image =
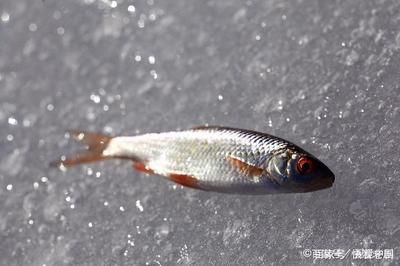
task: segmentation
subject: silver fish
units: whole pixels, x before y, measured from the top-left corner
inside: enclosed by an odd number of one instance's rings
[[[314,191],[331,187],[334,181],[334,174],[320,161],[314,156],[286,140],[263,133],[247,130],[224,127],[211,126],[194,128],[190,130],[147,134],[135,136],[125,136],[113,137],[100,134],[80,131],[70,131],[71,136],[87,145],[88,150],[68,157],[63,156],[60,160],[51,163],[52,166],[68,166],[108,159],[127,159],[132,160],[135,169],[144,173],[161,175],[181,185],[202,190],[230,193],[252,194],[297,193]]]

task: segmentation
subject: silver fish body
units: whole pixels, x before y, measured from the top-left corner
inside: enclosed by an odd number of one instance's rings
[[[223,127],[203,127],[184,131],[145,134],[137,136],[124,136],[107,139],[100,148],[90,143],[90,133],[83,133],[82,139],[89,143],[89,152],[97,149],[96,153],[101,153],[98,159],[120,158],[133,160],[137,170],[164,176],[182,185],[203,190],[229,193],[260,194],[300,192],[314,191],[332,186],[334,179],[333,173],[321,162],[308,152],[285,140],[267,134],[246,130]],[[68,164],[68,158],[60,163]]]

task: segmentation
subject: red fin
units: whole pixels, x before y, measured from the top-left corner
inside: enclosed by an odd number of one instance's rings
[[[228,156],[227,159],[235,169],[239,171],[240,173],[251,176],[261,176],[263,172],[263,169],[253,165],[249,164],[248,163],[243,161],[240,159],[230,156]]]
[[[204,125],[196,126],[189,128],[192,130],[199,130],[214,129],[218,129],[223,127],[211,125],[206,124]]]
[[[195,126],[189,129],[194,130],[200,130],[209,128],[208,124],[204,124],[206,125]]]
[[[200,189],[198,185],[198,180],[192,176],[183,174],[177,174],[171,173],[170,175],[169,173],[170,180],[171,180],[181,185],[192,188]]]
[[[79,164],[92,162],[112,158],[107,156],[103,156],[103,152],[112,138],[111,136],[104,135],[96,133],[93,133],[75,130],[70,130],[69,133],[73,138],[84,143],[88,145],[88,150],[83,152],[74,154],[70,156],[61,158],[60,160],[54,161],[49,164],[53,167],[58,167],[62,165],[65,166],[71,166]]]
[[[83,153],[78,153],[74,155],[54,161],[50,162],[50,166],[53,167],[58,167],[62,165],[65,166],[71,166],[84,163],[88,163],[106,159],[105,157],[101,156],[101,154],[99,154],[91,152],[81,152]]]
[[[148,174],[154,174],[154,171],[146,166],[143,162],[138,161],[134,161],[133,164],[133,168],[138,171]]]
[[[88,145],[89,146],[89,150],[96,150],[101,148],[103,150],[108,144],[112,137],[107,135],[97,133],[81,131],[79,130],[68,130],[67,132],[69,133],[71,137],[80,142],[82,142]]]

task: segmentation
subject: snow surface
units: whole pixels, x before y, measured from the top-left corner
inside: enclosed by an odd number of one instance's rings
[[[272,1],[120,0],[0,0],[0,265],[280,265],[308,265],[312,263],[328,265],[377,263],[400,265],[400,148],[400,2],[379,0],[319,1]],[[210,193],[183,188],[160,178],[134,172],[129,162],[104,162],[61,171],[48,168],[48,162],[79,147],[63,135],[66,128],[76,128],[118,135],[181,129],[206,123],[252,129],[267,132],[297,143],[324,161],[337,174],[333,189],[306,194],[245,196]],[[307,249],[394,249],[394,260],[356,260],[350,255],[343,260],[317,260],[302,257],[302,250]]]

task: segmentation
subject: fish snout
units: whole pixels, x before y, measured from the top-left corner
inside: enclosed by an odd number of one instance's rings
[[[322,168],[319,180],[319,182],[322,188],[328,188],[332,186],[335,180],[335,176],[334,174],[327,166],[323,165],[322,165],[321,169]]]

